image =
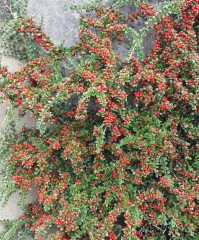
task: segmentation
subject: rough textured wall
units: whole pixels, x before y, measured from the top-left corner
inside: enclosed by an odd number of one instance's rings
[[[13,194],[8,203],[4,208],[0,209],[0,221],[6,219],[12,220],[18,217],[22,214],[22,212],[18,206],[17,203],[19,199],[19,193],[17,192]],[[11,57],[3,57],[2,60],[2,65],[7,66],[10,72],[14,72],[18,70],[19,68],[23,66],[19,61]],[[0,129],[1,127],[2,129],[5,116],[6,109],[8,105],[8,103],[4,102],[6,103],[0,104]],[[22,125],[26,125],[28,127],[34,127],[35,125],[35,120],[30,117],[31,116],[25,115],[27,116],[24,116],[20,124]],[[32,201],[36,198],[36,194],[34,186],[31,191],[28,194],[26,201],[26,203],[28,203]],[[0,185],[2,181],[2,176],[0,173]],[[1,200],[0,202],[0,208],[1,206]],[[1,223],[0,225],[0,231],[1,229]]]
[[[33,17],[37,22],[42,24],[44,30],[51,38],[56,44],[62,43],[63,40],[65,46],[70,46],[75,43],[78,39],[78,23],[79,15],[73,11],[70,11],[69,7],[73,4],[80,2],[81,4],[81,0],[39,0],[41,1],[33,0],[28,0],[28,12],[29,16]]]
[[[78,27],[79,15],[71,11],[70,10],[66,12],[70,5],[79,3],[82,4],[82,0],[28,0],[28,14],[32,17],[40,24],[42,20],[42,25],[44,30],[51,38],[57,45],[64,41],[64,46],[70,46],[78,41]],[[19,216],[21,213],[17,204],[19,197],[18,193],[13,195],[8,204],[0,213],[0,220],[7,219],[13,219]],[[3,57],[3,65],[8,66],[10,71],[16,71],[21,65],[17,60],[9,57]],[[147,36],[144,41],[145,47],[145,54],[149,51],[152,45],[154,34],[152,30]],[[1,128],[4,117],[6,108],[6,103],[4,104],[0,104],[0,126]],[[35,125],[35,121],[28,116],[24,116],[23,123],[31,127]],[[119,54],[124,57],[126,50],[123,46],[115,46]],[[35,198],[35,188],[29,194],[27,202],[33,201]],[[137,21],[135,28],[143,27],[143,22]],[[162,2],[162,0],[149,0],[153,3]],[[129,11],[129,9],[125,9],[125,11]],[[1,182],[1,175],[0,180]]]
[[[41,1],[33,0],[28,0],[28,10],[29,16],[34,18],[38,24],[42,21],[42,25],[44,30],[51,38],[56,44],[60,44],[65,39],[64,46],[70,46],[77,42],[78,38],[78,14],[71,11],[66,11],[66,9],[69,9],[69,5],[80,2],[82,2],[78,0],[74,1],[69,0],[39,0]],[[15,193],[12,197],[5,208],[0,212],[0,220],[7,219],[13,219],[19,216],[21,213],[17,204],[19,197],[18,193]],[[23,65],[18,61],[11,57],[2,57],[2,65],[7,66],[9,71],[12,72],[17,71]],[[0,127],[3,127],[3,123],[7,106],[9,105],[5,102],[6,103],[0,104]],[[21,125],[25,125],[28,127],[35,127],[35,121],[27,115],[22,119]],[[34,188],[27,198],[27,203],[35,199],[35,190]],[[0,185],[2,178],[0,174]]]
[[[81,4],[81,5],[85,2],[89,3],[94,1],[92,0],[39,0],[41,1],[33,0],[28,0],[28,13],[38,24],[42,23],[42,27],[49,37],[50,36],[54,43],[58,44],[62,43],[66,46],[70,46],[78,41],[78,34],[79,24],[78,26],[79,18],[79,13],[70,10],[70,6],[74,4]],[[154,37],[154,31],[149,31],[147,35],[144,39],[144,54],[147,54],[151,49]],[[126,55],[127,50],[123,46],[117,47],[119,46],[114,46],[114,48],[120,56],[124,58]],[[161,3],[166,0],[147,0],[155,6],[157,6],[156,9],[161,8]],[[134,23],[133,27],[137,30],[144,26],[144,22],[142,20]],[[122,10],[127,13],[130,12],[135,11],[135,7],[127,8],[124,7]],[[101,0],[106,3],[110,0]],[[159,6],[156,4],[160,4]]]
[[[71,11],[66,12],[65,10],[68,8],[69,4],[81,2],[81,0],[72,1],[70,0],[39,0],[41,1],[33,0],[29,0],[28,5],[28,10],[29,16],[33,17],[37,22],[37,23],[41,23],[43,20],[43,26],[44,30],[52,39],[56,44],[60,44],[65,38],[65,46],[70,46],[76,42],[78,38],[78,14],[74,13]],[[13,194],[8,203],[7,206],[0,210],[0,221],[6,219],[12,220],[20,216],[22,212],[17,204],[19,197],[19,192]],[[19,61],[11,57],[3,57],[1,62],[3,66],[7,66],[10,72],[14,72],[23,66]],[[3,127],[3,123],[7,106],[8,106],[8,103],[0,104],[0,128]],[[30,116],[26,115],[22,120],[21,125],[25,125],[28,127],[34,127],[36,123]],[[34,187],[30,191],[26,200],[26,203],[30,202],[35,200],[36,195],[36,191]],[[2,176],[0,173],[0,185],[2,181]],[[0,223],[0,231],[2,227]],[[1,206],[1,200],[0,203]]]

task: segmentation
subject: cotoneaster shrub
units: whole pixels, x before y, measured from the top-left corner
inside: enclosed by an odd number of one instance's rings
[[[8,141],[4,141],[4,163],[5,180],[2,192],[11,186],[25,196],[33,184],[37,189],[37,200],[25,206],[25,212],[14,224],[20,231],[31,235],[35,240],[48,239],[107,239],[111,240],[122,239],[180,239],[199,239],[198,222],[199,213],[198,202],[198,138],[199,134],[198,127],[198,89],[199,63],[197,26],[199,13],[199,0],[182,0],[170,3],[158,13],[151,4],[141,1],[135,1],[137,8],[136,12],[126,15],[119,9],[126,1],[117,2],[116,7],[96,7],[94,18],[82,17],[80,23],[79,44],[70,48],[56,47],[33,21],[25,18],[13,25],[15,31],[30,34],[45,51],[44,55],[31,61],[23,68],[12,74],[5,68],[1,67],[1,90],[4,94],[3,99],[9,100],[13,108],[17,108],[21,116],[30,112],[37,121],[37,129],[22,128],[20,132],[7,136]],[[152,26],[156,31],[155,41],[151,51],[144,59],[135,56],[141,51],[140,43],[145,33]],[[113,50],[112,45],[113,38],[123,45],[133,36],[130,51],[126,60],[122,60]],[[132,22],[141,18],[148,19],[148,25],[138,33],[130,27]],[[64,61],[69,74],[63,78],[60,68]]]

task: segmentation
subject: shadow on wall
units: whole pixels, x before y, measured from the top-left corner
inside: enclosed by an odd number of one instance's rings
[[[56,45],[63,43],[67,47],[73,45],[78,42],[79,20],[80,16],[77,12],[70,10],[70,6],[75,5],[81,5],[85,3],[94,2],[91,0],[42,0],[38,1],[32,0],[28,0],[28,15],[34,19],[37,23],[41,25],[44,31],[52,40]],[[144,47],[143,51],[144,55],[148,54],[153,44],[154,36],[155,34],[153,30],[152,30],[147,33],[144,39]],[[124,47],[121,43],[119,47],[117,44],[113,44],[113,47],[117,54],[124,60],[129,50]],[[153,4],[157,10],[161,10],[161,3],[166,0],[149,0],[149,2]],[[138,20],[133,27],[136,31],[141,28],[145,25],[143,21]],[[125,7],[121,7],[123,12],[133,12],[136,10],[135,7]],[[106,3],[110,0],[102,0],[102,2]]]

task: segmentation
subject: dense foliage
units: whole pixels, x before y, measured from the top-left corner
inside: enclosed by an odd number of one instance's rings
[[[94,17],[81,17],[80,23],[79,44],[70,48],[56,47],[32,20],[24,18],[12,25],[14,30],[34,37],[35,42],[43,48],[42,56],[31,61],[24,67],[12,74],[1,66],[1,90],[4,94],[3,99],[9,101],[13,108],[19,109],[20,117],[30,112],[37,121],[37,128],[24,128],[11,134],[6,133],[4,145],[4,165],[5,179],[2,192],[11,186],[14,190],[19,189],[23,197],[34,185],[37,190],[37,200],[25,207],[25,212],[17,222],[17,228],[33,236],[35,240],[48,239],[107,239],[111,240],[122,239],[199,239],[198,176],[199,159],[198,154],[198,110],[198,85],[199,67],[198,36],[199,0],[184,0],[172,2],[158,12],[151,4],[135,0],[136,11],[128,14],[120,7],[126,2],[107,7],[96,7]],[[152,49],[146,57],[142,58],[141,39],[151,27],[155,29],[155,41]],[[113,49],[113,40],[124,46],[131,41],[130,52],[124,61]],[[132,23],[141,19],[147,19],[148,23],[139,33],[132,28]],[[65,72],[63,77],[63,67]]]

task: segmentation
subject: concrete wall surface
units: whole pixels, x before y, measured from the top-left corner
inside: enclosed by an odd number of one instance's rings
[[[72,4],[76,4],[83,1],[79,0],[39,0],[41,1],[33,0],[28,0],[28,13],[39,25],[42,21],[42,27],[44,30],[51,38],[55,44],[59,44],[63,42],[65,46],[70,46],[78,41],[78,27],[79,15],[76,13],[69,10],[69,6]],[[19,200],[19,192],[14,193],[8,202],[7,206],[0,210],[0,220],[10,220],[15,219],[20,216],[22,212],[17,204]],[[3,66],[7,66],[10,72],[15,72],[24,65],[16,59],[11,57],[3,56],[1,63]],[[3,124],[8,103],[4,103],[0,104],[0,128],[3,127]],[[21,125],[25,125],[27,127],[34,127],[36,123],[29,115],[25,115],[22,120]],[[34,201],[36,197],[36,191],[34,187],[33,187],[27,196],[26,203]],[[0,186],[2,181],[2,176],[0,173]],[[3,226],[0,223],[0,232]],[[4,236],[0,235],[0,239]],[[0,209],[1,207],[1,200],[0,202]]]
[[[29,16],[33,18],[38,23],[42,22],[42,26],[46,34],[50,36],[54,43],[59,44],[63,42],[65,46],[70,46],[74,44],[74,43],[78,41],[78,29],[79,27],[78,22],[79,18],[79,14],[75,12],[70,10],[70,6],[73,4],[77,4],[83,2],[80,0],[38,0],[40,1],[34,0],[28,0],[28,12]]]
[[[19,193],[20,192],[16,192],[16,193],[12,195],[7,204],[3,209],[1,206],[1,199],[0,202],[0,221],[5,220],[11,220],[15,219],[20,216],[23,212],[22,211],[17,204],[20,198]],[[7,67],[10,72],[14,72],[16,71],[24,65],[16,59],[11,57],[4,56],[2,59],[1,63],[3,66],[7,66]],[[8,102],[5,102],[0,104],[0,128],[2,128],[4,122],[6,110],[8,106]],[[35,120],[30,117],[30,116],[27,115],[22,118],[22,120],[20,124],[29,127],[34,127],[36,123]],[[33,186],[31,190],[28,194],[27,198],[25,202],[28,203],[33,202],[36,198],[36,191],[34,187]],[[0,186],[3,179],[2,180],[2,175],[0,172]],[[1,223],[0,226],[0,232],[2,228],[2,227]],[[2,236],[0,234],[0,240]]]
[[[78,41],[78,31],[79,27],[78,23],[79,19],[79,14],[78,14],[68,8],[73,4],[82,4],[82,0],[28,0],[28,12],[29,16],[33,18],[38,23],[42,22],[42,26],[44,30],[51,38],[55,44],[59,44],[63,42],[65,46],[70,46]],[[9,201],[7,206],[0,212],[0,220],[7,219],[14,219],[22,213],[17,204],[19,197],[18,191],[17,193],[13,195]],[[3,57],[2,61],[2,65],[8,66],[8,68],[12,73],[22,66],[20,62],[13,58],[9,57]],[[150,50],[153,40],[154,36],[154,32],[149,32],[144,42],[145,46],[145,54]],[[4,104],[0,104],[0,126],[1,128],[5,114],[7,103],[2,103]],[[28,115],[23,118],[23,124],[30,127],[35,126],[35,120],[30,118]],[[36,195],[34,187],[28,195],[27,202],[30,202],[34,200]],[[124,57],[126,50],[123,46],[114,46],[120,55]],[[163,0],[151,0],[150,2],[157,3]],[[139,28],[139,24],[144,24],[139,22],[138,21],[136,28]],[[89,2],[93,0],[83,0]],[[0,183],[2,177],[0,174]]]

